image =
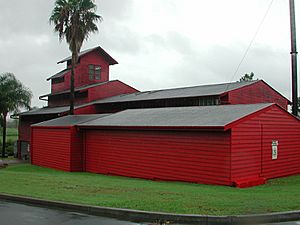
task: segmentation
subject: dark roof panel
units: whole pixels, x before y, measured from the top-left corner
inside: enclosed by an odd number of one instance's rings
[[[22,116],[25,115],[25,116],[36,115],[56,114],[67,113],[69,111],[70,107],[68,106],[63,106],[59,107],[46,107],[35,109],[28,111],[17,114]],[[76,105],[73,107],[76,109],[80,108],[85,107],[93,104],[89,103],[84,103],[86,104]]]
[[[104,117],[109,115],[111,114],[90,114],[88,115],[70,115],[54,119],[31,125],[34,127],[42,127],[61,126],[72,126],[76,125],[93,120]]]
[[[107,61],[110,65],[118,64],[118,62],[109,55],[104,49],[99,46],[97,47],[96,47],[82,51],[78,54],[79,58],[84,55],[91,52],[96,50],[100,52],[98,53],[103,56]],[[65,62],[71,60],[72,56],[68,57],[58,62],[57,63],[57,64]]]
[[[22,116],[24,115],[26,116],[33,115],[39,115],[54,114],[58,114],[63,113],[68,111],[70,107],[68,106],[65,106],[61,107],[47,107],[35,109],[28,111],[20,113],[18,114]]]
[[[181,98],[188,97],[193,97],[208,96],[219,95],[227,92],[233,90],[259,82],[259,80],[254,81],[240,82],[217,84],[188,87],[169,89],[158,90],[141,92],[130,94],[121,95],[96,101],[94,102],[95,104],[108,103],[120,102],[139,101],[151,100],[160,99]]]
[[[70,69],[65,69],[63,70],[48,78],[47,77],[47,81],[51,79],[53,79],[61,77],[66,74],[66,73],[70,71]]]
[[[137,109],[127,110],[113,114],[105,118],[101,118],[81,124],[80,126],[91,127],[103,126],[106,127],[145,127],[223,127],[228,124],[244,117],[248,115],[273,105],[272,103],[265,103],[261,104],[253,104],[231,105],[205,106],[189,107],[156,108],[148,109]]]

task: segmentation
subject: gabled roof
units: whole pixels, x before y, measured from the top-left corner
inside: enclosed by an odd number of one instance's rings
[[[36,127],[47,127],[56,126],[54,127],[61,126],[70,126],[79,125],[79,124],[100,118],[110,115],[111,114],[90,114],[88,115],[70,115],[54,119],[39,123],[34,124],[31,126]]]
[[[113,80],[104,82],[98,83],[96,83],[88,85],[86,85],[75,88],[75,92],[82,91],[90,88],[99,86],[112,82],[116,81],[117,80]],[[58,92],[54,93],[50,93],[45,95],[43,95],[39,97],[40,99],[45,97],[57,95],[70,93],[70,90],[67,90]]]
[[[201,127],[208,128],[225,128],[225,126],[242,118],[274,105],[273,103],[264,103],[260,104],[252,104],[230,105],[207,106],[185,107],[158,108],[144,109],[132,109],[113,114],[107,117],[94,120],[81,124],[78,126],[87,127],[145,127],[152,128],[150,127],[185,128],[197,128]]]
[[[89,49],[83,51],[79,53],[79,58],[93,51],[98,51],[98,52],[109,64],[110,65],[118,64],[118,62],[109,55],[104,49],[99,46]],[[57,63],[57,64],[62,63],[63,63],[72,59],[71,55],[70,57],[68,57],[58,62]]]
[[[65,69],[48,78],[47,77],[47,81],[51,79],[53,79],[61,77],[66,74],[66,73],[70,71],[69,67],[68,69]]]
[[[135,101],[154,100],[159,99],[182,98],[189,97],[212,96],[217,96],[236,89],[250,85],[261,81],[259,79],[254,81],[250,81],[238,82],[228,83],[216,84],[204,85],[188,87],[168,89],[150,91],[140,92],[135,93],[116,96],[93,102],[96,104],[106,103],[123,102]]]

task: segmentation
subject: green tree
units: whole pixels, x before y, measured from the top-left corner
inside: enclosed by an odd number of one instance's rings
[[[71,51],[72,55],[71,65],[70,88],[70,114],[74,114],[74,70],[75,66],[78,62],[78,55],[83,44],[84,40],[87,40],[90,34],[98,31],[96,23],[98,21],[102,21],[102,17],[96,14],[96,6],[93,0],[56,0],[54,8],[51,15],[49,19],[50,23],[54,25],[54,31],[58,33],[59,37],[59,40],[65,39],[69,46],[69,50]]]
[[[250,81],[254,80],[254,74],[252,71],[250,74],[246,73],[245,75],[240,78],[240,81]]]
[[[0,75],[0,112],[2,121],[1,124],[3,128],[2,137],[2,158],[6,157],[5,156],[6,136],[6,130],[7,116],[9,112],[14,112],[14,113],[18,112],[20,108],[25,108],[30,109],[30,103],[32,96],[32,92],[28,89],[18,80],[16,78],[13,73],[5,73]]]

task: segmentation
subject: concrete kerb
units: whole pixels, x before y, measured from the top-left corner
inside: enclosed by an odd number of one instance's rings
[[[183,214],[175,214],[155,212],[150,212],[138,210],[123,209],[106,207],[91,206],[54,201],[43,200],[29,197],[18,196],[6,194],[0,194],[0,200],[10,201],[20,203],[49,208],[61,209],[68,211],[72,211],[94,215],[115,218],[135,222],[160,222],[169,221],[170,223],[185,224],[214,225],[231,225],[248,224],[271,223],[284,222],[300,220],[300,211],[292,211],[276,213],[251,215],[231,216],[213,216],[205,215]]]

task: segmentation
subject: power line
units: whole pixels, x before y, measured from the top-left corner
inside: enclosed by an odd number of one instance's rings
[[[239,70],[241,65],[245,59],[251,47],[259,32],[269,12],[274,1],[275,0],[271,0],[265,13],[261,21],[254,34],[254,35],[251,40],[243,55],[243,56],[236,69],[232,77],[231,78],[229,83],[233,82],[232,81],[235,77]],[[226,90],[224,91],[227,91],[229,84],[228,83]]]

